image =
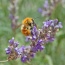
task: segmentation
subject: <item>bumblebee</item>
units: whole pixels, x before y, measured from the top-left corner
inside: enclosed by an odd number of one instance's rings
[[[35,24],[33,19],[29,17],[25,18],[22,22],[21,31],[25,36],[27,36],[31,35],[31,30],[34,28],[32,27],[37,25]]]

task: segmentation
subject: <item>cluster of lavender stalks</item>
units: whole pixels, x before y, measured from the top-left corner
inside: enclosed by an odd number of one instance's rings
[[[22,45],[24,46],[18,47],[19,43],[18,42],[14,40],[14,36],[10,41],[9,39],[9,44],[8,48],[5,49],[6,53],[8,56],[8,61],[18,59],[16,58],[21,58],[22,63],[23,62],[27,62],[31,60],[33,58],[34,58],[37,52],[40,51],[44,50],[45,46],[44,45],[49,42],[53,42],[54,41],[56,32],[61,28],[62,28],[62,25],[60,21],[59,23],[57,19],[53,20],[48,20],[42,23],[44,24],[42,25],[41,29],[38,29],[35,25],[32,30],[32,35],[31,36],[27,36],[26,39],[27,42],[30,42],[30,45],[26,46]]]
[[[62,2],[61,0],[45,0],[42,8],[40,8],[39,7],[38,12],[42,13],[40,14],[45,17],[45,15],[47,19],[50,15],[51,16],[52,13],[58,4]]]
[[[11,20],[11,26],[13,31],[15,32],[16,29],[18,25],[17,24],[18,18],[17,14],[18,8],[18,0],[10,0],[10,5],[8,9],[9,9],[10,15],[9,13],[9,17]]]

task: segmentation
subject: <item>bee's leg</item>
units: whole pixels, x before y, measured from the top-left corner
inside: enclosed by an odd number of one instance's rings
[[[31,34],[33,37],[33,32],[31,30]]]
[[[37,28],[36,22],[35,24],[34,19],[32,19],[33,23],[32,22],[33,26],[36,26]]]

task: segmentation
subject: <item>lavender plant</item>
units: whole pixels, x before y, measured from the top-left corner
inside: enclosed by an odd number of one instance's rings
[[[8,8],[10,12],[9,16],[11,20],[11,26],[13,31],[15,32],[15,31],[17,27],[18,16],[17,15],[18,8],[17,3],[18,5],[18,0],[10,0],[10,4],[9,8]]]
[[[46,43],[51,42],[53,42],[55,39],[56,32],[60,30],[59,29],[63,27],[61,22],[60,22],[56,19],[54,20],[47,20],[44,22],[43,23],[42,27],[40,29],[36,26],[35,25],[32,29],[32,35],[30,36],[26,36],[26,41],[31,43],[27,46],[23,45],[21,47],[17,46],[19,45],[19,42],[14,40],[14,38],[13,36],[11,40],[9,40],[9,44],[7,48],[6,47],[5,51],[8,57],[7,60],[3,61],[0,61],[1,62],[5,62],[13,60],[17,60],[15,59],[20,58],[22,62],[26,63],[27,62],[31,61],[32,58],[34,58],[37,52],[40,51],[40,52],[44,50]],[[10,18],[12,22],[11,24],[12,26],[13,31],[15,31],[18,26],[17,25],[18,16],[16,16],[17,8],[17,1],[19,0],[11,0],[10,4],[11,2],[11,4],[9,8],[10,12]],[[40,12],[45,16],[49,15],[48,16],[50,15],[52,10],[53,10],[53,7],[50,6],[48,2],[48,0],[45,0],[44,9],[45,10],[39,9],[39,13]],[[56,4],[52,5],[52,6],[56,6],[54,5]]]
[[[23,63],[28,62],[33,58],[34,58],[37,52],[40,51],[40,53],[43,49],[44,50],[46,43],[51,42],[53,42],[55,38],[56,33],[59,29],[63,27],[61,22],[60,22],[56,19],[54,20],[47,20],[44,22],[43,23],[42,27],[40,29],[36,26],[33,27],[32,31],[32,35],[30,36],[26,36],[26,41],[31,43],[27,46],[22,45],[21,47],[18,47],[19,44],[17,40],[16,42],[14,39],[14,36],[10,41],[9,39],[9,44],[8,48],[5,49],[6,53],[8,57],[8,61],[13,60],[17,60],[15,59],[20,58],[22,62],[25,62]]]
[[[61,3],[61,0],[45,0],[43,6],[43,7],[38,9],[38,13],[39,11],[43,17],[46,17],[46,19],[50,19],[49,18],[54,10],[56,8],[57,4]]]

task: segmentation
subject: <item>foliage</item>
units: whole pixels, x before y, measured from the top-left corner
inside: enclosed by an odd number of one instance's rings
[[[64,65],[65,63],[65,52],[64,47],[65,49],[64,45],[65,47],[64,41],[65,43],[65,8],[62,7],[61,4],[57,4],[57,5],[52,14],[50,18],[53,19],[58,18],[60,22],[61,21],[62,21],[63,27],[63,29],[58,32],[57,32],[55,41],[53,43],[47,44],[45,50],[40,53],[38,52],[36,57],[33,59],[32,58],[31,65]],[[6,60],[7,58],[7,57],[4,50],[7,46],[8,44],[8,40],[12,38],[14,35],[13,31],[12,33],[11,24],[11,20],[9,18],[9,12],[8,8],[9,4],[9,0],[0,0],[0,60]],[[19,0],[18,6],[19,6],[18,14],[19,18],[18,23],[21,23],[22,20],[27,17],[32,17],[37,24],[39,28],[41,27],[42,23],[45,19],[46,18],[42,17],[38,11],[38,8],[42,6],[44,1],[42,0]],[[30,43],[26,43],[25,40],[25,36],[24,38],[23,33],[22,35],[19,27],[16,31],[15,39],[19,41],[21,43],[20,45],[27,45]],[[21,62],[18,58],[17,60],[4,63],[0,63],[0,65],[12,65],[16,64],[17,65],[23,65],[21,64],[26,65],[28,64],[21,63]]]

